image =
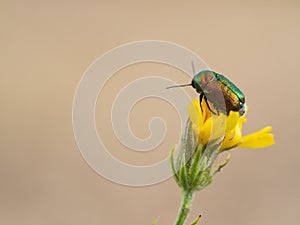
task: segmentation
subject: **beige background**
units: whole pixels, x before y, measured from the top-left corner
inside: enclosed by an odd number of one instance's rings
[[[300,196],[299,163],[300,152],[298,147],[299,129],[298,113],[300,108],[299,98],[300,18],[300,4],[296,1],[252,3],[223,2],[203,3],[199,1],[132,1],[109,3],[98,1],[2,1],[0,3],[0,50],[0,96],[1,100],[0,139],[0,223],[8,225],[88,224],[92,225],[127,224],[149,224],[159,216],[159,224],[173,224],[180,202],[179,190],[172,179],[156,185],[140,188],[125,187],[108,181],[96,174],[85,162],[78,151],[73,134],[71,119],[72,102],[76,87],[84,71],[94,59],[114,47],[128,42],[147,39],[156,39],[174,42],[190,48],[204,59],[213,69],[226,75],[245,92],[250,109],[244,133],[249,133],[269,124],[273,125],[277,145],[266,149],[237,149],[233,151],[231,163],[214,180],[213,184],[196,196],[189,221],[200,213],[204,215],[201,224],[256,225],[299,225]],[[156,64],[140,64],[122,70],[112,79],[98,99],[97,110],[97,125],[112,153],[121,160],[138,165],[150,164],[166,157],[170,149],[179,139],[180,131],[175,111],[167,104],[156,99],[150,99],[140,103],[132,110],[132,130],[140,137],[148,137],[147,123],[153,114],[165,117],[169,132],[163,145],[150,153],[137,153],[127,150],[118,143],[110,128],[103,132],[103,127],[109,126],[109,108],[119,88],[138,77],[156,74],[172,78],[179,83],[190,82],[189,78],[181,72],[167,66]],[[192,96],[197,95],[190,89]]]

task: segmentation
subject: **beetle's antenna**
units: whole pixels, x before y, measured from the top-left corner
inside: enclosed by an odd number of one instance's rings
[[[194,77],[196,74],[195,69],[194,62],[195,61],[191,60],[191,63],[193,75]]]
[[[178,85],[166,87],[166,89],[174,88],[179,87],[191,86],[193,84],[185,84],[181,85]]]
[[[179,87],[192,86],[191,82],[190,84],[177,85],[168,87],[165,88],[167,89]],[[193,73],[193,77],[195,75],[195,71],[194,62],[195,61],[191,60],[191,64]]]

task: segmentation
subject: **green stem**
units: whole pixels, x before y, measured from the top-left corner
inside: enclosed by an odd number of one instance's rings
[[[185,220],[186,220],[187,216],[190,211],[191,206],[194,192],[195,191],[183,191],[182,196],[182,200],[181,205],[179,211],[179,212],[175,225],[183,225]]]

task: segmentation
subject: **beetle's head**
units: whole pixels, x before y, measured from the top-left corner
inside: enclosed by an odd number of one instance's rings
[[[192,86],[197,92],[198,93],[203,93],[207,84],[213,80],[214,80],[215,75],[213,71],[208,70],[204,70],[195,75],[192,81]]]
[[[200,88],[200,83],[199,83],[197,78],[196,75],[193,79],[191,84],[194,89],[195,89],[197,93],[202,93],[203,91],[201,87]]]

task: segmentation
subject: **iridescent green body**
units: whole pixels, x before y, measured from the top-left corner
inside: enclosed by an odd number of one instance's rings
[[[206,102],[210,110],[213,112],[210,107],[207,101],[213,105],[216,110],[227,114],[231,111],[237,111],[240,115],[244,115],[246,105],[245,102],[245,97],[241,90],[229,80],[224,76],[213,71],[207,70],[202,71],[195,75],[192,81],[192,85],[200,95],[200,103],[203,98]]]

